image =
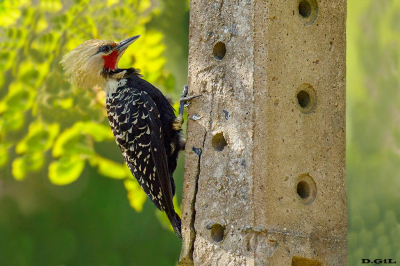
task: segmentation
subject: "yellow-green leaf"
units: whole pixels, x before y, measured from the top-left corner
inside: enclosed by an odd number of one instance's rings
[[[3,142],[1,145],[0,143],[0,167],[4,166],[8,160],[8,156],[7,147]]]
[[[4,100],[0,102],[0,113],[2,113],[8,111],[19,112],[22,110],[26,110],[30,108],[32,104],[34,99],[35,93],[31,90],[26,89],[26,86],[21,82],[17,82],[17,81],[12,83],[9,87],[9,91]]]
[[[25,178],[26,174],[26,170],[27,170],[24,165],[23,160],[22,158],[18,158],[14,160],[12,164],[12,174],[15,179],[19,181],[23,180]]]
[[[26,173],[30,171],[36,171],[40,169],[43,166],[44,162],[44,157],[42,153],[40,152],[34,152],[36,153],[31,153],[15,159],[12,164],[12,173],[15,179],[18,180],[22,180],[26,177]]]
[[[59,104],[62,107],[60,108],[67,109],[68,109],[72,108],[73,104],[73,99],[71,98],[67,98],[65,99],[60,99]]]
[[[60,160],[52,162],[49,166],[49,178],[52,183],[56,185],[66,185],[71,183],[75,181],[80,175],[84,168],[85,161],[80,158],[80,156],[63,156]]]
[[[132,179],[126,179],[124,182],[125,187],[127,191],[127,195],[131,206],[133,208],[138,212],[142,211],[144,202],[145,202],[147,196],[146,195],[141,188],[137,181]]]
[[[25,121],[24,117],[23,112],[6,112],[2,114],[1,115],[2,121],[1,125],[4,132],[11,131],[15,131],[21,128],[23,125]]]
[[[55,142],[52,153],[54,157],[66,156],[77,155],[81,155],[92,156],[94,153],[93,149],[87,135],[83,129],[85,123],[79,122],[72,127],[68,129],[61,133]]]
[[[59,131],[59,124],[51,124],[45,125],[38,120],[34,122],[29,126],[29,132],[18,144],[16,148],[17,153],[20,154],[30,152],[35,152],[48,150],[53,144],[54,140],[57,135]]]
[[[100,156],[94,156],[92,160],[91,159],[92,164],[98,165],[97,166],[98,172],[103,175],[111,178],[118,179],[123,179],[127,177],[127,172],[125,168],[128,168],[125,164],[123,165],[111,160],[104,158]]]
[[[82,123],[79,125],[83,130],[85,133],[91,135],[96,142],[98,142],[106,140],[111,140],[113,139],[113,135],[111,130],[109,126],[104,126],[106,125],[90,122],[85,122],[87,123]]]

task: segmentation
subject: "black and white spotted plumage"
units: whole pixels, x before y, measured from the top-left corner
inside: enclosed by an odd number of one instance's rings
[[[187,85],[180,100],[179,115],[175,116],[173,108],[167,98],[155,87],[141,78],[137,70],[133,68],[123,69],[118,68],[118,62],[128,47],[141,36],[137,35],[118,42],[96,39],[85,41],[63,57],[61,64],[73,83],[79,88],[92,88],[99,85],[106,93],[107,97],[106,102],[108,117],[116,142],[120,148],[126,162],[135,178],[151,200],[160,210],[165,211],[176,234],[181,238],[181,220],[174,210],[173,199],[175,192],[175,186],[173,178],[173,173],[176,168],[179,151],[183,149],[185,141],[181,136],[181,131],[184,104],[196,96],[187,96]]]
[[[173,179],[173,173],[176,167],[178,154],[182,147],[181,130],[173,130],[173,124],[176,118],[174,111],[169,101],[159,90],[139,76],[136,71],[127,71],[122,79],[117,79],[107,96],[106,105],[109,122],[116,141],[130,170],[152,202],[160,211],[165,211],[177,235],[181,238],[181,222],[179,216],[175,212],[172,200],[175,193],[175,185]]]

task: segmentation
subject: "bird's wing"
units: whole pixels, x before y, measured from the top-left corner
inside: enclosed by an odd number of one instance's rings
[[[151,200],[160,210],[168,212],[172,211],[175,214],[172,201],[172,194],[171,181],[169,175],[168,167],[159,112],[156,105],[150,96],[146,92],[137,90],[127,89],[118,94],[119,96],[108,102],[107,106],[110,124],[113,130],[115,139],[121,150],[128,166],[142,188]]]

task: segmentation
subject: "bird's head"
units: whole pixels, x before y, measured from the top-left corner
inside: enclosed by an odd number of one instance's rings
[[[97,85],[103,88],[107,80],[107,73],[118,68],[118,62],[121,57],[130,44],[131,44],[140,37],[140,34],[117,43],[111,41],[94,39],[96,40],[89,40],[78,46],[69,53],[65,55],[60,63],[61,63],[68,76],[70,76],[72,83],[81,88],[90,88]]]

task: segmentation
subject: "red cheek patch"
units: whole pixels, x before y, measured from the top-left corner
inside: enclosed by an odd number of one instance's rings
[[[105,69],[109,69],[114,70],[116,68],[118,52],[116,49],[115,51],[114,51],[108,55],[102,56],[102,57],[104,60],[104,67]]]

